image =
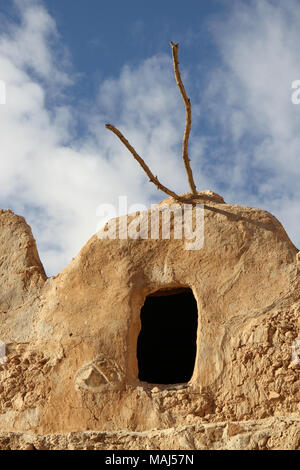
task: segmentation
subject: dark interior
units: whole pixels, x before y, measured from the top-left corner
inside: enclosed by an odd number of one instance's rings
[[[151,383],[162,384],[171,384],[188,382],[193,374],[196,352],[197,314],[197,304],[191,289],[187,288],[181,288],[165,291],[158,291],[147,297],[144,305],[141,310],[141,329],[137,344],[137,354],[139,373],[139,380]]]

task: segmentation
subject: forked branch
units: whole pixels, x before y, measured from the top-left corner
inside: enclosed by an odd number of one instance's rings
[[[191,126],[191,104],[189,98],[188,98],[180,75],[178,57],[178,52],[179,44],[175,44],[171,41],[170,43],[172,48],[173,63],[174,71],[175,78],[184,102],[186,111],[186,123],[182,147],[182,155],[187,175],[190,188],[193,194],[196,195],[197,193],[196,187],[194,181],[192,171],[190,165],[190,159],[188,155],[188,143]]]
[[[185,105],[186,113],[186,123],[182,147],[182,155],[187,175],[190,188],[193,196],[197,195],[197,192],[193,177],[192,171],[190,165],[190,160],[188,154],[188,142],[191,125],[191,106],[190,101],[186,94],[181,78],[179,70],[178,53],[178,49],[179,45],[171,42],[175,78],[181,93]],[[110,124],[106,124],[106,128],[114,133],[131,153],[141,166],[149,178],[149,181],[155,184],[158,189],[163,191],[168,195],[181,202],[191,202],[188,198],[182,197],[161,184],[157,177],[153,175],[150,169],[142,158],[140,157],[132,146],[119,130],[114,126]]]
[[[145,162],[138,154],[128,141],[123,135],[117,128],[110,124],[106,124],[105,127],[113,132],[127,148],[145,171],[149,178],[149,181],[155,184],[157,188],[161,190],[170,196],[179,201],[183,200],[181,197],[160,183],[157,177],[153,175],[153,174]]]

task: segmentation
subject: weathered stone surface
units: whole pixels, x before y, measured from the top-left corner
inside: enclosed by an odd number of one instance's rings
[[[0,290],[1,294],[0,299],[0,311],[4,313],[22,306],[32,298],[39,288],[43,286],[46,276],[38,255],[35,242],[30,228],[26,223],[24,218],[15,215],[9,210],[0,210]]]
[[[0,365],[0,447],[25,448],[29,436],[28,446],[54,448],[187,448],[297,448],[299,441],[300,366],[292,357],[293,344],[300,336],[300,298],[299,253],[276,218],[267,212],[259,209],[226,204],[221,197],[210,192],[201,192],[196,202],[204,204],[204,244],[200,250],[186,250],[186,240],[143,239],[107,240],[94,236],[67,267],[57,276],[47,279],[39,259],[30,229],[24,220],[9,211],[0,211],[0,313],[1,317],[0,338],[7,346],[7,362]],[[159,289],[175,288],[188,285],[193,291],[198,307],[197,353],[194,372],[189,384],[168,386],[139,382],[136,347],[140,326],[140,311],[147,295]],[[280,436],[279,430],[285,426],[290,437]],[[173,199],[166,199],[161,205],[174,204]]]
[[[0,433],[0,448],[8,450],[95,450],[137,450],[141,449],[170,450],[238,450],[242,449],[249,450],[300,450],[300,417],[282,417],[278,416],[254,421],[244,421],[240,423],[233,422],[203,423],[187,426],[142,432],[125,431],[125,430],[106,432],[97,431],[75,432],[60,434],[41,435],[29,433]]]

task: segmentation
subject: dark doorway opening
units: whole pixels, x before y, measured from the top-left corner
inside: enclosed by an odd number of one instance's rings
[[[191,289],[185,288],[181,288],[165,291],[158,291],[147,297],[144,305],[141,310],[141,329],[137,344],[137,354],[139,374],[139,380],[151,383],[166,384],[184,383],[189,381],[193,373],[196,353],[197,317],[197,304]]]

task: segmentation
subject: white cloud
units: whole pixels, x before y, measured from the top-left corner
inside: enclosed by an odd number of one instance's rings
[[[178,192],[188,191],[181,155],[181,143],[185,121],[185,110],[174,80],[170,56],[158,55],[147,59],[135,67],[125,66],[118,77],[113,77],[99,84],[99,95],[83,109],[69,105],[63,91],[74,82],[74,74],[67,54],[57,52],[63,49],[55,23],[40,2],[17,0],[21,22],[0,35],[0,79],[6,81],[7,105],[0,105],[0,136],[1,146],[0,173],[0,206],[11,208],[26,218],[36,237],[41,258],[49,275],[55,274],[68,264],[95,231],[99,222],[96,216],[97,206],[102,203],[117,203],[119,195],[128,195],[128,204],[139,203],[149,205],[166,197],[150,183],[137,163],[116,137],[103,127],[109,121],[120,129],[165,185]],[[298,225],[300,192],[298,188],[300,143],[298,128],[300,124],[300,108],[291,103],[291,82],[300,78],[297,46],[300,27],[300,15],[295,11],[296,1],[283,6],[278,3],[264,0],[246,6],[237,1],[228,19],[213,23],[222,62],[210,72],[205,100],[193,103],[193,132],[189,146],[197,188],[217,190],[230,202],[258,206],[272,211],[285,225],[294,242],[300,246],[300,229]],[[196,133],[198,119],[207,119],[214,132],[207,136]],[[74,138],[74,125],[78,119],[83,120],[88,128],[88,133]],[[194,77],[184,76],[188,91]]]
[[[6,34],[1,35],[0,42],[1,58],[7,58],[9,62],[19,69],[33,73],[55,86],[70,83],[70,79],[65,72],[57,68],[55,61],[55,57],[51,48],[51,44],[59,37],[54,20],[47,12],[38,0],[14,0],[15,7],[20,16],[21,21],[21,25],[11,24]]]
[[[0,61],[1,79],[6,82],[7,94],[7,104],[0,107],[1,158],[0,163],[0,195],[2,207],[9,207],[25,217],[32,227],[37,241],[41,258],[49,275],[56,274],[72,259],[95,231],[99,222],[96,216],[96,209],[100,203],[117,202],[118,195],[128,195],[129,204],[136,203],[150,204],[164,198],[164,194],[152,187],[142,170],[118,140],[104,128],[105,121],[110,120],[121,129],[162,181],[176,190],[186,191],[180,152],[180,144],[184,128],[184,108],[177,91],[169,57],[157,56],[147,60],[135,68],[124,67],[119,78],[107,80],[100,85],[98,100],[95,106],[91,105],[88,114],[80,114],[90,129],[88,134],[77,139],[72,139],[72,123],[83,110],[71,108],[64,102],[64,87],[72,83],[69,65],[57,60],[58,35],[54,21],[40,2],[31,1],[23,3],[18,0],[17,4],[21,18],[20,25],[12,25],[9,31],[0,35]],[[48,96],[59,90],[60,98],[50,108]]]
[[[213,71],[207,90],[206,100],[210,108],[212,123],[219,126],[218,144],[214,148],[215,154],[223,157],[219,163],[217,180],[221,186],[221,177],[227,186],[224,196],[236,203],[240,201],[270,210],[281,219],[295,244],[300,245],[300,226],[294,221],[300,218],[300,189],[299,185],[300,167],[300,107],[291,103],[292,81],[300,78],[299,56],[300,15],[298,2],[292,0],[284,3],[279,1],[257,0],[247,3],[235,2],[227,18],[212,23],[212,28],[222,59],[221,64]]]

